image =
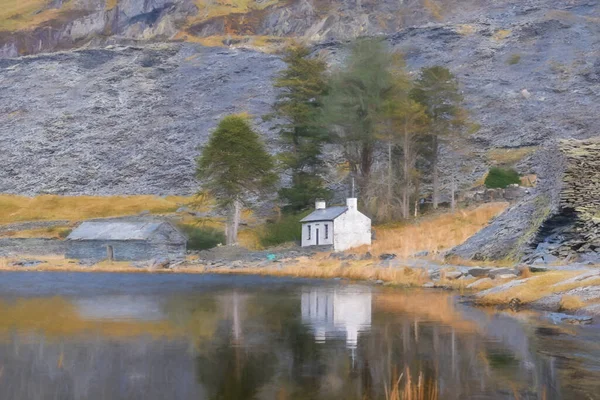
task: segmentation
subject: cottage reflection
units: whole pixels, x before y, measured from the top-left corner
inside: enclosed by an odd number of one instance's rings
[[[371,325],[371,317],[372,295],[368,288],[356,286],[336,289],[315,288],[303,290],[301,300],[302,322],[312,328],[317,342],[324,343],[327,337],[340,337],[345,335],[347,348],[355,349],[357,345],[359,332],[368,331]]]

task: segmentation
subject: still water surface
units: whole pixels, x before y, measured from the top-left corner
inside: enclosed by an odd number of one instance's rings
[[[401,290],[340,282],[241,276],[53,273],[0,273],[0,399],[213,399],[226,400],[249,399],[384,399],[397,381],[401,392],[408,387],[417,390],[419,378],[429,399],[600,399],[600,327],[555,326],[525,312],[514,315],[477,309],[457,304],[452,294],[429,291]]]

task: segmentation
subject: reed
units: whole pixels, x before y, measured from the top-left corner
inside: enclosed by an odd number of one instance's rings
[[[434,379],[426,380],[422,371],[418,375],[416,381],[413,380],[409,367],[406,367],[403,373],[397,378],[389,389],[385,387],[386,400],[439,400],[439,393],[438,384]]]

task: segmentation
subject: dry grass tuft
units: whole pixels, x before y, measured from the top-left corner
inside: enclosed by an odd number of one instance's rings
[[[423,2],[423,6],[430,12],[434,19],[435,19],[439,21],[443,20],[443,11],[442,6],[435,1],[433,0],[424,0]]]
[[[535,146],[525,146],[527,147],[513,148],[501,148],[491,149],[488,153],[488,158],[493,164],[503,166],[512,166],[521,160],[528,155],[534,152],[538,148]]]
[[[387,253],[394,253],[401,257],[406,258],[420,251],[438,252],[453,247],[462,243],[489,223],[491,219],[503,212],[507,208],[508,202],[484,204],[473,209],[461,210],[454,213],[446,213],[424,218],[414,223],[383,226],[375,228],[377,238],[369,248],[364,246],[353,251],[355,253],[370,251],[376,255]]]
[[[505,30],[502,29],[498,30],[493,34],[492,39],[496,41],[500,41],[510,36],[511,32],[510,30]]]
[[[522,266],[518,268],[519,272],[519,277],[522,279],[533,277],[533,274],[528,266]]]
[[[579,297],[577,296],[568,295],[564,295],[561,297],[560,304],[560,309],[568,311],[580,309],[586,305],[584,301]]]
[[[404,371],[396,380],[394,377],[394,383],[389,391],[386,384],[385,388],[386,400],[437,400],[439,397],[438,384],[432,379],[426,382],[422,370],[418,375],[417,382],[413,381],[410,370],[407,366]]]
[[[115,8],[116,7],[117,7],[119,0],[107,0],[106,3],[106,7],[105,5],[106,10],[110,10]]]

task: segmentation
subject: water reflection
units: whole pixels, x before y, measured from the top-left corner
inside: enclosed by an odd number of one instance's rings
[[[241,277],[219,278],[181,275],[177,280],[159,275],[137,277],[123,276],[102,277],[123,291],[101,294],[94,275],[74,275],[70,286],[63,275],[44,274],[44,286],[54,279],[63,279],[56,296],[45,297],[17,296],[13,291],[0,297],[0,399],[356,399],[386,399],[397,381],[401,392],[421,390],[431,399],[565,399],[596,398],[600,392],[600,337],[597,328],[570,328],[542,325],[513,317],[455,305],[452,297],[445,293],[394,290],[357,285]],[[4,274],[4,281],[24,279],[19,275]],[[133,287],[122,283],[143,279],[145,284]]]
[[[319,343],[324,343],[327,337],[345,336],[347,348],[353,349],[357,347],[359,332],[369,330],[371,326],[371,316],[372,296],[370,288],[366,287],[351,286],[340,288],[302,288],[301,305],[302,322],[310,326],[314,332],[315,340]]]

